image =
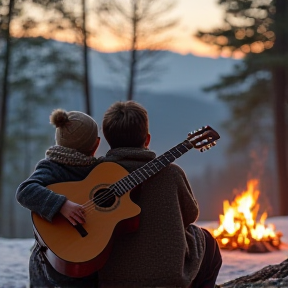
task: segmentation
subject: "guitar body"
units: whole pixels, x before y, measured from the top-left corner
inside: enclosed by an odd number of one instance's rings
[[[64,217],[60,213],[54,217],[51,223],[41,217],[32,211],[33,228],[36,237],[41,246],[44,254],[54,269],[60,273],[70,277],[84,277],[89,275],[100,269],[104,264],[109,256],[111,250],[114,237],[119,234],[131,232],[135,231],[139,225],[139,215],[141,210],[139,206],[130,200],[130,191],[121,197],[116,197],[112,198],[112,203],[105,207],[96,205],[93,199],[95,195],[99,195],[112,184],[129,174],[123,167],[115,163],[108,162],[104,162],[95,167],[87,177],[82,181],[68,182],[58,183],[47,186],[47,188],[58,194],[64,195],[70,200],[81,205],[83,205],[89,201],[89,211],[86,212],[86,222],[77,229]]]

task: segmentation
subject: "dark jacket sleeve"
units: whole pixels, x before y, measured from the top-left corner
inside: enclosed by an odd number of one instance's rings
[[[37,214],[51,222],[56,213],[59,212],[62,206],[66,200],[65,196],[57,194],[50,190],[45,187],[49,185],[58,182],[64,182],[59,180],[61,176],[61,172],[58,168],[57,172],[57,164],[50,162],[52,161],[42,160],[37,165],[33,174],[26,180],[20,184],[16,192],[16,198],[19,203],[24,207],[29,209]]]
[[[176,177],[175,181],[177,181],[178,193],[178,199],[181,211],[183,222],[185,227],[188,227],[189,224],[193,223],[198,219],[199,215],[199,208],[198,203],[193,193],[192,189],[184,171],[177,165],[175,164],[170,165],[172,166],[176,173],[177,177]]]

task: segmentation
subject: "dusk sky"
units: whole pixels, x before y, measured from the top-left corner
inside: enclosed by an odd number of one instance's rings
[[[204,44],[196,39],[191,37],[191,35],[195,34],[197,30],[209,30],[215,28],[221,27],[223,20],[224,9],[218,4],[218,0],[178,0],[179,3],[177,11],[177,15],[181,15],[179,16],[182,17],[184,31],[178,36],[179,41],[173,45],[173,51],[175,48],[175,52],[186,54],[186,53],[190,53],[201,56],[210,56],[215,54],[210,46]]]
[[[170,44],[170,50],[179,53],[184,54],[191,53],[198,56],[215,56],[216,54],[210,46],[204,44],[192,36],[198,30],[209,30],[215,28],[221,27],[223,20],[223,16],[224,12],[223,7],[217,4],[219,0],[176,0],[179,2],[175,8],[175,16],[181,19],[181,24],[177,30],[175,38],[174,43]],[[104,50],[110,50],[114,51],[114,45],[111,38],[111,42],[107,41]]]
[[[182,54],[186,54],[191,53],[198,56],[202,56],[215,57],[217,53],[213,49],[213,48],[192,37],[198,30],[206,31],[215,28],[221,27],[223,23],[224,8],[217,4],[218,0],[178,0],[174,10],[169,15],[180,20],[179,24],[173,33],[174,41],[168,46],[162,49],[169,50]],[[88,28],[95,31],[97,33],[92,33],[94,36],[88,40],[88,45],[93,48],[105,52],[113,52],[123,50],[123,43],[119,44],[119,40],[113,39],[112,35],[108,35],[104,33],[102,28],[99,29],[99,26],[90,12],[95,8],[95,0],[87,0],[87,19],[89,19]],[[66,42],[75,42],[75,34],[66,31],[54,32],[49,37],[49,32],[47,32],[47,25],[41,24],[37,29],[37,31],[32,31],[28,36],[42,36]],[[51,16],[51,12],[35,8],[31,9],[31,4],[27,3],[25,10],[25,15],[29,15],[38,21],[47,17]],[[12,26],[12,33],[17,37],[23,36],[21,22],[14,22]],[[75,12],[81,13],[81,7],[71,6]],[[127,6],[129,0],[122,0],[124,4],[127,1]],[[81,3],[77,0],[76,3]]]

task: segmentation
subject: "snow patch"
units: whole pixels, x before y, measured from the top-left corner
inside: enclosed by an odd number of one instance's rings
[[[283,234],[282,241],[284,242],[280,250],[275,252],[260,254],[254,254],[238,251],[229,251],[221,250],[223,262],[217,281],[218,285],[231,280],[255,272],[268,265],[278,264],[288,258],[288,216],[286,217],[274,217],[267,219],[266,223],[274,223],[277,231],[281,231]],[[0,238],[0,288],[23,288],[28,287],[28,266],[31,246],[32,247],[35,239],[10,239]],[[212,228],[215,227],[216,222],[198,222],[197,225],[208,228]]]

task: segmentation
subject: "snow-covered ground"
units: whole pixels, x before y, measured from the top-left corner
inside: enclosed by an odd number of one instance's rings
[[[217,281],[218,284],[220,284],[244,275],[251,273],[271,264],[277,264],[288,258],[288,245],[284,243],[288,243],[288,217],[276,217],[267,219],[267,223],[271,222],[275,224],[277,231],[281,231],[283,234],[282,240],[284,244],[281,250],[275,252],[260,254],[250,254],[245,252],[235,251],[226,251],[222,250],[223,263]],[[28,264],[30,249],[34,241],[33,239],[8,239],[0,238],[0,288],[23,288],[28,286]],[[210,228],[214,227],[216,223],[208,222],[198,222],[199,226]]]

